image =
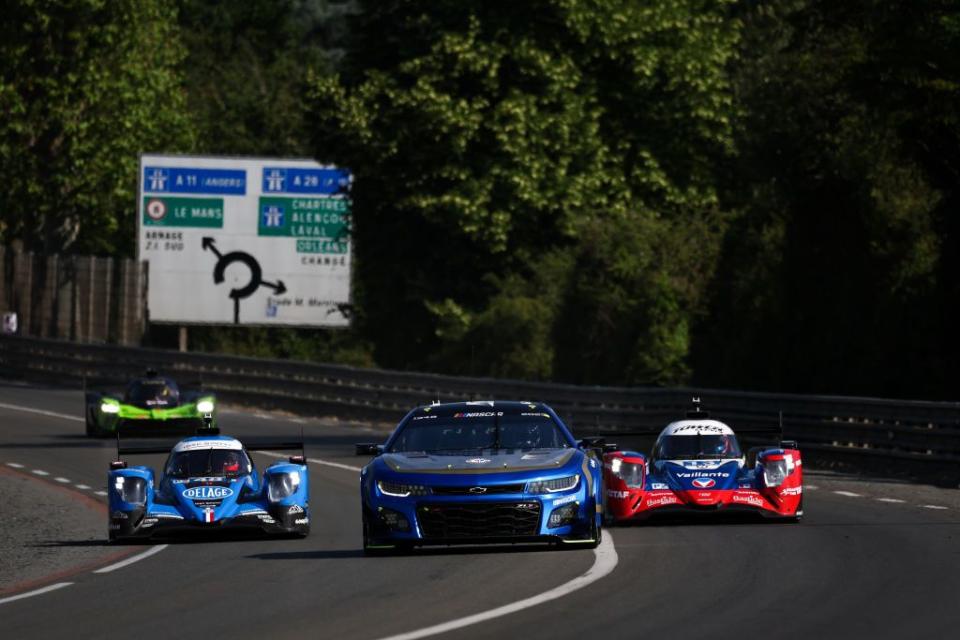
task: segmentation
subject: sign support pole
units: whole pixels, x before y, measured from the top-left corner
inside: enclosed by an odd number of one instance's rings
[[[188,327],[181,325],[179,328],[179,352],[188,352]]]

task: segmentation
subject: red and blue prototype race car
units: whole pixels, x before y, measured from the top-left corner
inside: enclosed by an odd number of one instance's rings
[[[745,511],[754,512],[766,517],[798,521],[802,515],[802,460],[796,443],[784,441],[775,446],[753,447],[749,457],[756,456],[754,465],[750,467],[734,432],[727,424],[711,418],[697,406],[686,418],[670,423],[659,434],[650,457],[634,451],[615,450],[604,454],[604,477],[607,519],[614,523],[648,518],[653,514]]]

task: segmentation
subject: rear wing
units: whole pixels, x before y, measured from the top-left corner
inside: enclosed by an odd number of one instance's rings
[[[305,447],[302,428],[299,441],[257,440],[252,442],[240,441],[246,451],[294,450],[300,450],[300,456],[290,456],[291,463],[306,464]],[[180,440],[163,445],[143,446],[128,446],[121,443],[120,434],[118,430],[116,437],[117,458],[116,463],[111,463],[111,467],[117,463],[121,463],[121,455],[134,455],[165,454],[170,452]],[[203,425],[196,430],[196,435],[219,435],[220,429],[212,426],[212,414],[206,414],[203,419]]]

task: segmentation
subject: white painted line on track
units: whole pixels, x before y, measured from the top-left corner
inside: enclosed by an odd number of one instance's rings
[[[877,498],[876,500],[880,502],[889,503],[896,503],[898,504],[907,502],[905,500],[892,498]]]
[[[95,493],[96,495],[105,496],[107,495],[107,492],[105,491],[96,491]]]
[[[168,547],[168,544],[164,544],[156,546],[144,552],[103,568],[93,571],[93,573],[99,574],[108,573],[127,566],[156,554]]]
[[[819,485],[805,485],[803,486],[804,490],[815,490],[819,489]]]
[[[618,558],[611,534],[604,532],[604,538],[594,551],[595,557],[594,563],[586,573],[555,588],[523,600],[451,621],[417,630],[387,637],[379,640],[414,640],[450,631],[507,615],[568,595],[597,581],[610,574],[618,564]]]
[[[17,405],[8,404],[4,403],[0,403],[0,408],[20,411],[53,417],[80,422],[85,422],[84,418],[73,415],[65,414],[43,410]]]
[[[51,585],[38,589],[32,591],[1,599],[0,600],[0,605],[11,602],[54,591],[74,584],[71,582],[64,582]]]
[[[948,510],[948,507],[944,506],[936,505],[924,504],[926,505],[922,505],[921,504],[922,508],[937,510]]]
[[[77,484],[76,483],[75,488],[83,490],[89,490],[91,487],[87,485],[83,484]]]
[[[54,478],[55,481],[60,483],[67,484],[71,482],[69,479],[61,477],[58,477]]]
[[[333,462],[312,458],[307,458],[308,463],[351,471],[359,473],[362,469],[359,467]],[[278,458],[287,458],[288,455],[264,451],[258,451],[255,453],[260,453],[269,457]]]
[[[835,494],[840,495],[848,497],[863,497],[862,494],[846,491],[838,491],[836,490],[832,492]]]
[[[47,471],[36,469],[35,469],[31,471],[33,473],[40,476],[49,476],[49,474]]]
[[[18,463],[12,462],[8,462],[7,465],[13,468],[20,469],[24,468],[24,465]]]

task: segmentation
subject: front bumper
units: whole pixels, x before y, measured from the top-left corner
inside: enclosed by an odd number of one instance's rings
[[[115,511],[110,514],[108,522],[108,532],[110,540],[133,539],[147,539],[169,535],[210,533],[232,531],[260,532],[269,535],[307,535],[310,530],[310,517],[309,510],[300,506],[296,512],[287,507],[274,508],[247,512],[209,522],[204,522],[165,511],[159,512],[147,512],[145,508],[139,508],[129,512]]]
[[[526,494],[505,496],[464,497],[436,496],[413,498],[392,498],[384,496],[363,505],[365,526],[369,545],[442,545],[593,540],[596,510],[593,500],[588,500],[582,488],[579,492],[556,496]]]

